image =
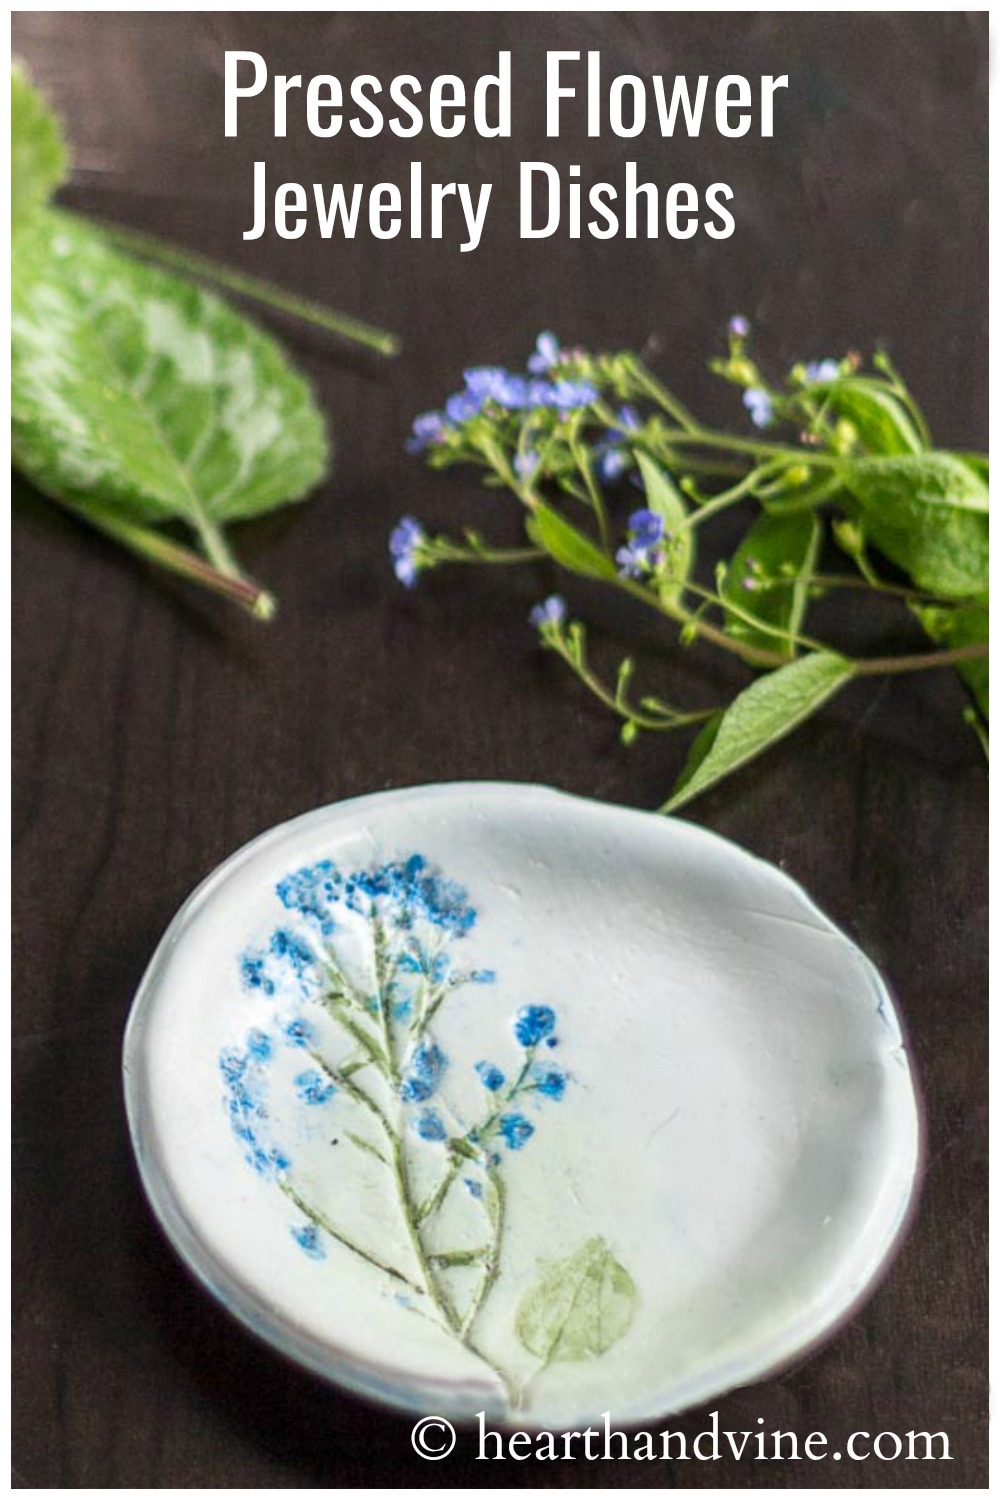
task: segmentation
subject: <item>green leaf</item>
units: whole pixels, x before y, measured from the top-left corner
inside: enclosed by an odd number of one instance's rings
[[[782,739],[838,691],[852,677],[853,664],[835,652],[814,652],[759,678],[740,693],[718,720],[710,721],[695,740],[688,762],[662,811],[671,813]]]
[[[291,369],[276,343],[214,295],[173,274],[135,261],[108,247],[96,231],[52,209],[41,213],[15,259],[12,298],[12,446],[16,464],[40,489],[57,498],[153,524],[180,520],[196,531],[209,555],[221,546],[221,525],[303,497],[324,475],[328,458],[323,423],[306,382]]]
[[[971,468],[984,485],[989,486],[989,459],[988,455],[970,452],[963,452],[957,455],[964,464]]]
[[[762,514],[750,527],[728,567],[720,593],[745,615],[749,614],[762,623],[793,634],[800,630],[808,600],[809,586],[804,580],[813,573],[821,535],[820,521],[810,512],[792,512],[782,515]],[[726,614],[726,634],[755,647],[776,651],[790,659],[796,654],[794,644],[729,610]]]
[[[832,384],[823,394],[837,415],[850,421],[867,449],[873,455],[895,455],[916,454],[926,451],[926,445],[902,402],[882,382],[854,376]]]
[[[558,564],[571,572],[584,576],[601,579],[615,578],[616,572],[613,562],[594,542],[570,523],[558,512],[542,502],[538,502],[526,524],[526,530],[532,542],[546,550]]]
[[[688,509],[682,494],[668,474],[646,453],[640,451],[635,455],[645,490],[647,507],[656,514],[663,517],[669,538],[666,553],[666,574],[660,584],[660,596],[666,602],[678,602],[683,592],[683,585],[690,576],[695,560],[695,536],[693,528],[688,524]]]
[[[846,462],[841,469],[845,485],[859,505],[869,539],[885,556],[907,571],[918,588],[955,598],[983,594],[988,586],[988,489],[970,465],[954,454],[935,452],[920,456],[863,459]]]
[[[984,601],[974,601],[954,608],[925,606],[914,606],[913,610],[929,637],[942,647],[951,648],[989,642],[989,617],[988,604]],[[983,658],[956,664],[958,672],[971,691],[977,706],[985,719],[989,717],[988,659]]]
[[[68,153],[58,121],[48,108],[42,96],[30,83],[21,68],[15,64],[11,71],[11,221],[12,235],[17,236],[31,221],[66,177],[68,166]]]
[[[601,1236],[587,1240],[574,1255],[550,1265],[521,1301],[516,1318],[516,1333],[525,1349],[548,1364],[559,1362],[576,1362],[601,1356],[627,1333],[633,1321],[639,1298],[635,1283]]]

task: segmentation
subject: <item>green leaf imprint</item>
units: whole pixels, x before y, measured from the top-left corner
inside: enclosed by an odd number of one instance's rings
[[[306,382],[291,369],[276,343],[214,295],[174,275],[117,253],[91,228],[53,210],[41,211],[18,247],[12,286],[12,445],[16,464],[44,492],[99,512],[103,507],[146,524],[182,520],[197,533],[209,551],[223,523],[299,499],[322,478],[328,461],[323,422]]]
[[[717,720],[711,720],[695,741],[689,759],[663,811],[672,812],[786,736],[849,680],[854,669],[850,661],[833,652],[813,652],[756,680],[740,694]]]
[[[693,528],[688,523],[688,509],[682,494],[669,476],[646,454],[640,451],[636,456],[641,477],[645,488],[647,507],[656,514],[663,517],[668,538],[666,557],[666,574],[660,584],[660,597],[667,603],[678,601],[683,591],[683,585],[691,574],[695,557],[695,536]]]
[[[843,481],[859,506],[868,536],[884,555],[907,571],[918,587],[951,598],[983,594],[988,586],[988,487],[969,463],[953,454],[936,452],[918,456],[860,459],[843,464]]]
[[[585,1242],[575,1254],[548,1267],[522,1300],[516,1318],[516,1334],[525,1349],[548,1364],[559,1362],[574,1362],[599,1357],[625,1336],[632,1324],[640,1297],[632,1278],[614,1256],[603,1237],[594,1237]]]
[[[21,68],[15,64],[11,72],[11,219],[12,235],[16,237],[45,205],[66,176],[69,162],[68,153],[58,121],[49,110],[42,96],[30,83]]]
[[[801,628],[808,599],[808,586],[804,581],[814,570],[821,534],[820,522],[814,514],[804,510],[783,515],[761,514],[751,526],[732,559],[720,593],[741,612],[726,611],[726,634],[759,648],[778,652],[791,659],[795,653],[794,643],[767,629],[756,628],[747,615],[782,632],[797,633]]]

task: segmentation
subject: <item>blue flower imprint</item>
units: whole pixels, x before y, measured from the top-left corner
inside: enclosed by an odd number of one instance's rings
[[[265,1001],[272,1023],[255,1026],[218,1056],[230,1124],[248,1166],[287,1198],[297,1215],[288,1230],[305,1256],[320,1261],[338,1243],[386,1275],[411,1309],[424,1314],[473,1349],[476,1319],[500,1272],[509,1160],[533,1143],[543,1110],[564,1097],[568,1076],[549,1062],[546,1050],[557,1045],[555,1008],[537,1000],[516,1008],[496,1056],[475,1063],[473,1088],[460,1096],[480,1102],[461,1109],[446,1096],[454,1071],[438,1033],[443,1005],[458,991],[497,983],[494,970],[461,964],[462,944],[476,926],[477,915],[466,890],[418,854],[353,870],[326,859],[287,873],[274,888],[285,917],[264,940],[249,946],[237,960],[242,987]],[[275,1121],[310,1120],[313,1144],[329,1126],[332,1146],[355,1150],[384,1177],[413,1252],[397,1264],[384,1259],[380,1248],[355,1241],[315,1199],[315,1157],[302,1175]],[[480,1221],[475,1248],[442,1244],[448,1233],[442,1212],[454,1191]],[[492,371],[477,372],[473,387],[494,390]]]

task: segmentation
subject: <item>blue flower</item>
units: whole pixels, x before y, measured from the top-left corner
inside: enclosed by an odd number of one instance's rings
[[[407,587],[414,587],[421,569],[427,564],[421,550],[426,540],[426,532],[414,518],[408,516],[402,518],[389,536],[389,550],[393,560],[393,569],[397,578]]]
[[[475,969],[470,972],[468,976],[471,983],[482,985],[487,985],[496,983],[496,972],[491,969]]]
[[[464,1178],[462,1182],[472,1197],[476,1199],[482,1199],[483,1195],[483,1187],[481,1182],[476,1179],[470,1178]]]
[[[227,1047],[220,1053],[219,1062],[219,1068],[227,1084],[233,1085],[239,1082],[245,1075],[248,1064],[248,1058],[233,1047]]]
[[[743,393],[743,403],[750,415],[751,420],[759,429],[770,425],[774,417],[773,401],[768,392],[760,388],[750,388]]]
[[[607,483],[612,483],[619,478],[632,467],[633,461],[631,450],[622,444],[613,444],[605,446],[599,450],[597,464],[599,476]]]
[[[291,1164],[290,1159],[279,1149],[265,1147],[258,1144],[252,1144],[246,1155],[247,1162],[266,1180],[273,1180],[288,1170]]]
[[[418,453],[441,441],[448,435],[449,429],[440,412],[430,411],[418,416],[413,422],[410,436],[406,442],[406,450],[412,453]]]
[[[655,571],[663,562],[663,544],[666,536],[664,518],[646,508],[635,512],[629,517],[627,543],[617,551],[616,556],[620,572],[624,577],[639,578]]]
[[[324,936],[330,936],[336,928],[329,909],[340,899],[343,880],[334,863],[328,859],[292,872],[277,883],[276,892],[283,905],[289,910],[298,912],[317,925]]]
[[[488,400],[508,409],[518,409],[526,405],[530,387],[523,377],[515,375],[500,367],[478,367],[465,371],[466,389],[465,394],[478,404],[477,410]]]
[[[499,1123],[499,1129],[509,1149],[518,1150],[522,1148],[534,1133],[535,1127],[523,1115],[514,1113],[501,1116]]]
[[[426,1102],[436,1092],[447,1064],[446,1056],[435,1043],[423,1043],[417,1049],[411,1059],[407,1076],[399,1086],[399,1097],[406,1103]]]
[[[527,360],[527,368],[531,373],[541,375],[548,371],[560,360],[560,345],[555,335],[550,332],[543,332],[538,335],[534,351]]]
[[[805,365],[804,370],[805,379],[810,383],[830,383],[840,378],[840,362],[830,358],[817,362],[810,362]]]
[[[450,422],[459,425],[477,416],[480,412],[485,398],[466,389],[449,397],[445,404],[445,413]]]
[[[308,1256],[314,1259],[325,1259],[325,1251],[317,1227],[311,1223],[300,1226],[292,1226],[290,1230],[292,1237]]]
[[[425,1110],[414,1121],[414,1131],[420,1138],[430,1142],[440,1142],[447,1139],[447,1131],[439,1115],[434,1110]]]
[[[527,1048],[535,1045],[552,1034],[556,1023],[556,1015],[551,1007],[543,1005],[529,1005],[521,1008],[514,1017],[513,1028],[515,1037],[520,1045]]]
[[[294,1082],[298,1095],[303,1102],[310,1105],[321,1105],[329,1101],[334,1095],[336,1091],[332,1082],[317,1071],[311,1069],[296,1075]]]
[[[505,1077],[502,1071],[495,1065],[484,1060],[476,1064],[475,1069],[484,1088],[491,1092],[497,1092],[502,1088],[505,1082]]]
[[[288,1044],[294,1047],[305,1048],[311,1045],[314,1039],[314,1032],[312,1026],[303,1018],[295,1018],[284,1027],[284,1036]]]
[[[552,1069],[545,1072],[538,1077],[536,1086],[538,1091],[544,1095],[555,1100],[561,1099],[564,1095],[567,1083],[566,1075],[557,1069]]]
[[[258,1061],[265,1061],[271,1057],[273,1049],[271,1037],[265,1032],[259,1028],[255,1028],[247,1035],[247,1049],[251,1057]]]
[[[748,337],[750,333],[750,322],[744,315],[738,314],[730,318],[728,326],[728,330],[731,337],[738,339],[744,339]]]
[[[248,989],[257,989],[267,995],[273,995],[275,987],[272,979],[267,975],[264,956],[256,953],[248,952],[240,958],[240,975],[243,985]]]
[[[581,380],[557,380],[551,386],[545,403],[561,411],[572,411],[586,406],[597,400],[599,396],[598,390],[592,383]]]
[[[562,596],[555,594],[550,596],[532,609],[528,618],[531,625],[540,630],[547,626],[556,627],[562,624],[566,617],[567,611],[566,602]]]
[[[516,454],[513,460],[513,467],[517,477],[526,482],[530,479],[537,469],[540,461],[538,454],[528,450]]]
[[[270,949],[275,958],[288,963],[296,977],[301,980],[310,977],[315,965],[315,956],[312,949],[306,941],[289,929],[277,929],[270,939]]]

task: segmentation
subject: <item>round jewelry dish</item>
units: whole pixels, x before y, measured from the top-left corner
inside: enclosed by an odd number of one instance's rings
[[[355,1393],[413,1411],[542,1428],[578,1427],[609,1410],[617,1423],[642,1423],[700,1403],[784,1366],[837,1328],[876,1282],[907,1222],[919,1162],[919,1111],[899,1023],[888,990],[872,964],[784,873],[695,825],[520,784],[456,783],[376,794],[311,812],[261,836],[224,862],[188,899],[161,942],[134,1001],[124,1048],[126,1098],[135,1152],[154,1213],[191,1271],[238,1319],[285,1354]]]

